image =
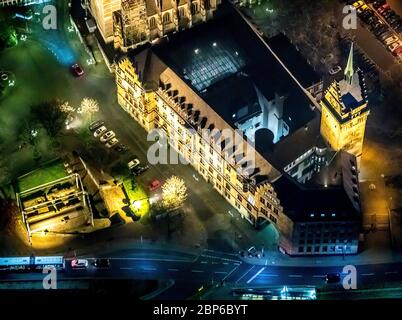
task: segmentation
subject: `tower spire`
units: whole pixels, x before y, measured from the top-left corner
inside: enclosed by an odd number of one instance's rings
[[[351,85],[353,81],[354,70],[353,63],[353,48],[354,46],[352,41],[348,60],[347,65],[344,72],[344,78],[347,83]]]

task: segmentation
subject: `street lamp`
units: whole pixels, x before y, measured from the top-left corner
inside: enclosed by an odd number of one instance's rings
[[[147,199],[149,198],[146,197],[142,198],[135,200],[132,201],[132,205],[137,212],[140,210],[142,203],[141,205],[141,201],[145,200],[149,200]]]
[[[140,200],[136,200],[132,202],[132,204],[136,210],[139,210],[141,206],[141,204]]]

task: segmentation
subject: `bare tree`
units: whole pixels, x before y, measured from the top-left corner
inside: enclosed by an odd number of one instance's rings
[[[179,178],[176,176],[172,176],[166,181],[162,187],[162,192],[163,204],[165,208],[170,209],[179,207],[183,204],[187,197],[187,189],[183,180],[183,179]]]
[[[90,98],[84,98],[81,102],[80,108],[80,112],[91,119],[95,113],[99,112],[99,106],[98,102],[94,99]]]

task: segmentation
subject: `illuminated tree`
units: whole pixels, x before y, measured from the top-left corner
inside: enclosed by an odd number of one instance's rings
[[[176,176],[172,176],[166,181],[162,187],[162,192],[163,204],[165,208],[170,209],[179,207],[183,204],[187,197],[187,189],[185,185],[184,181]]]
[[[99,106],[98,102],[94,99],[90,98],[84,98],[81,103],[80,107],[81,111],[81,113],[92,118],[93,114],[97,113],[99,110]]]
[[[68,101],[64,101],[60,103],[58,107],[59,107],[60,111],[68,115],[74,112],[75,112],[75,108],[70,105]]]

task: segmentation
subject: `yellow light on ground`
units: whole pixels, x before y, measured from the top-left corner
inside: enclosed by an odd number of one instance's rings
[[[135,202],[134,200],[132,204],[135,209],[138,210],[141,208],[141,202],[140,200],[136,200]]]

